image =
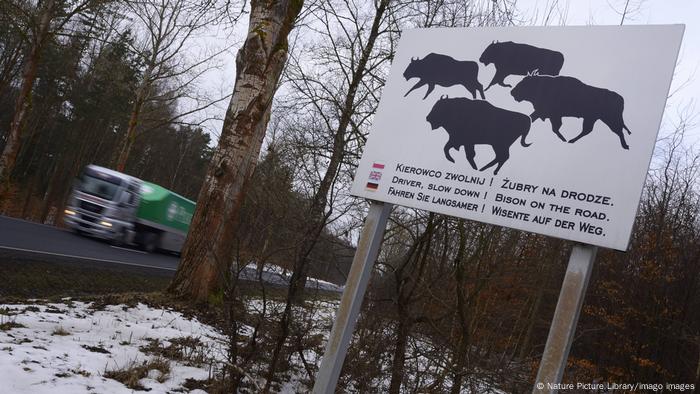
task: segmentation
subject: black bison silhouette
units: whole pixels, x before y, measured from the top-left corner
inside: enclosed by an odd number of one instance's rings
[[[486,66],[492,63],[496,66],[496,72],[492,80],[485,90],[496,84],[506,87],[512,87],[505,83],[504,79],[510,75],[525,75],[536,71],[540,74],[547,75],[558,75],[564,63],[564,57],[562,53],[544,48],[540,48],[533,46],[509,41],[507,42],[494,42],[487,47],[482,54],[479,61]]]
[[[475,154],[475,145],[480,144],[490,145],[496,154],[495,159],[479,170],[483,171],[497,164],[494,174],[497,174],[501,167],[509,159],[509,148],[519,136],[521,145],[525,147],[529,146],[525,139],[530,129],[531,122],[529,117],[523,114],[496,107],[484,100],[471,100],[467,98],[452,98],[442,97],[435,104],[426,118],[433,130],[443,127],[449,133],[449,139],[444,148],[444,154],[448,161],[455,163],[450,153],[450,149],[454,148],[458,150],[461,146],[465,147],[466,158],[473,169],[478,169],[474,160]]]
[[[550,119],[553,131],[562,141],[567,141],[559,131],[562,125],[562,117],[570,117],[583,118],[583,125],[582,132],[568,143],[573,143],[591,132],[597,120],[602,120],[619,138],[623,149],[630,149],[624,138],[623,128],[630,134],[632,134],[623,121],[624,99],[618,93],[605,89],[586,85],[576,78],[564,76],[546,76],[534,75],[527,76],[511,90],[511,94],[516,101],[520,102],[524,100],[531,102],[535,110],[530,116],[533,122],[539,119]]]
[[[473,61],[458,61],[449,56],[434,53],[430,53],[422,59],[412,58],[410,63],[402,75],[407,81],[412,78],[419,78],[419,81],[403,96],[405,97],[414,90],[428,84],[428,89],[423,99],[425,99],[434,89],[436,85],[447,87],[458,85],[463,85],[475,99],[477,90],[483,100],[484,99],[483,86],[478,80],[478,64]]]

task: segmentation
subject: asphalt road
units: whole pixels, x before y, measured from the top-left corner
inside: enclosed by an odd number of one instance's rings
[[[107,242],[75,234],[68,230],[4,216],[0,216],[0,258],[19,255],[28,256],[40,256],[43,261],[59,263],[68,261],[89,268],[90,266],[115,267],[121,267],[128,271],[157,271],[161,274],[173,275],[179,263],[179,258],[172,254],[156,253],[148,253],[134,248],[113,246]],[[284,274],[276,272],[265,271],[261,273],[263,281],[274,286],[286,287],[290,278],[290,273]],[[342,287],[313,279],[309,279],[306,284],[307,288],[316,288],[327,291],[342,292]],[[239,278],[244,281],[257,282],[257,271],[249,267],[244,267]]]
[[[46,261],[52,261],[52,259],[72,259],[84,261],[91,264],[116,265],[155,269],[174,273],[179,263],[179,258],[173,255],[158,253],[147,253],[133,248],[113,246],[106,242],[78,235],[67,230],[8,217],[0,216],[0,257],[5,253],[23,253],[43,256]]]

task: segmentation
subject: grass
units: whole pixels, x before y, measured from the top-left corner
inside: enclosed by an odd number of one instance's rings
[[[15,315],[17,314],[15,309],[11,309],[7,307],[3,307],[5,308],[0,308],[0,315],[5,316],[10,316]]]
[[[178,337],[168,339],[169,344],[167,346],[160,339],[146,338],[149,344],[139,347],[143,353],[154,355],[175,361],[183,362],[185,365],[199,367],[210,362],[210,357],[208,356],[209,348],[198,338],[190,336]]]
[[[87,267],[83,264],[46,262],[24,257],[13,257],[3,256],[0,260],[0,302],[10,302],[17,299],[36,298],[59,299],[63,297],[75,297],[133,292],[156,292],[164,290],[169,283],[170,277],[143,272],[132,272],[117,268]]]
[[[53,336],[66,336],[71,335],[70,333],[61,326],[59,326],[53,330],[51,334]]]
[[[27,327],[23,325],[14,321],[15,320],[10,320],[12,321],[8,321],[0,323],[0,331],[8,331],[14,328],[23,328]]]
[[[149,294],[149,298],[157,298],[164,299],[165,297],[152,297],[153,293],[162,293],[169,285],[173,272],[147,269],[142,270],[105,266],[72,260],[49,262],[36,257],[19,254],[3,253],[0,257],[0,303],[24,302],[28,298],[41,298],[53,302],[64,302],[62,298],[67,297],[98,300],[104,298],[107,305],[114,304],[115,298],[126,298],[122,294]],[[262,298],[263,294],[270,300],[282,302],[286,299],[287,288],[266,284],[264,292],[258,283],[241,281],[238,285],[241,296],[256,298]],[[334,301],[340,298],[339,293],[311,290],[306,290],[306,298],[311,301],[323,300]],[[143,298],[139,296],[133,298]]]
[[[83,344],[81,347],[91,352],[105,354],[110,354],[111,352],[100,345],[101,346],[92,346]]]
[[[70,372],[74,373],[72,374],[80,375],[86,377],[92,376],[91,375],[91,373],[85,370],[83,370],[78,368],[76,369],[71,369]]]
[[[0,331],[9,331],[15,328],[26,328],[23,324],[16,322],[17,315],[22,312],[18,312],[14,309],[12,309],[5,307],[7,308],[0,308]]]
[[[85,370],[84,370],[77,368],[75,369],[71,369],[67,371],[62,371],[55,374],[54,375],[55,377],[62,378],[66,378],[70,377],[74,375],[81,375],[85,377],[87,377],[91,376],[91,373]]]
[[[140,382],[140,380],[146,378],[152,370],[158,371],[155,379],[160,383],[165,382],[168,378],[171,369],[169,361],[162,357],[155,357],[155,358],[139,363],[134,360],[123,367],[111,370],[106,370],[102,377],[113,379],[120,382],[132,390],[144,391],[148,390]]]
[[[48,262],[24,255],[1,254],[0,259],[0,303],[27,303],[28,299],[33,299],[33,303],[61,302],[66,303],[65,297],[92,303],[90,309],[101,310],[110,305],[123,305],[127,308],[143,303],[152,307],[177,310],[187,318],[196,317],[199,321],[225,330],[228,328],[223,308],[219,306],[197,304],[186,298],[180,299],[164,292],[170,281],[172,273],[150,270],[126,270],[122,267],[112,267],[87,264],[83,262],[65,261]],[[149,344],[151,354],[166,357],[195,365],[206,364],[208,358],[200,343],[175,341],[166,346],[162,344]],[[264,291],[260,284],[242,281],[238,283],[239,300],[265,297],[268,301],[285,302],[287,288],[265,285]],[[12,315],[25,312],[40,312],[37,306],[30,306],[21,311],[0,308],[0,331],[23,327],[15,323]],[[340,297],[338,293],[311,290],[305,293],[306,301],[337,301]],[[52,334],[59,336],[72,334],[59,326]],[[239,321],[245,323],[249,316],[239,310]],[[102,347],[90,347],[89,351],[110,352]],[[45,312],[62,312],[54,307],[46,307]],[[131,340],[121,342],[129,344]]]

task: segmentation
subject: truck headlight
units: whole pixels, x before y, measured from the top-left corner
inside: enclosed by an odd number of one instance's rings
[[[64,212],[66,215],[75,216],[76,214],[76,212],[72,210],[68,209],[65,209]]]
[[[112,227],[112,223],[105,221],[101,221],[100,224],[107,227]]]

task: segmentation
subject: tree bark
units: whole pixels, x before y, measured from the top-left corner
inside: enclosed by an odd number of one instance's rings
[[[551,262],[556,260],[555,255],[559,249],[559,242],[553,243],[548,241],[546,245],[547,249],[540,257],[542,266],[538,270],[541,274],[538,283],[534,302],[530,311],[527,325],[523,340],[519,350],[518,356],[522,362],[529,354],[531,346],[532,338],[535,332],[534,328],[538,318],[540,307],[542,303],[549,280],[552,264]]]
[[[700,391],[700,344],[699,342],[698,349],[698,361],[696,370],[695,375],[695,381],[694,386],[695,384],[695,390]]]
[[[453,368],[453,383],[450,392],[452,394],[460,394],[463,382],[464,370],[467,359],[466,358],[470,340],[470,323],[467,314],[468,302],[466,294],[466,263],[465,259],[466,245],[466,236],[464,226],[464,221],[460,219],[458,223],[459,242],[457,254],[455,258],[455,275],[456,283],[457,311],[460,333],[458,348],[452,358]]]
[[[410,330],[409,323],[403,318],[403,314],[400,313],[394,350],[392,365],[392,372],[388,394],[399,394],[403,379],[405,367],[406,350],[408,343],[408,338]]]
[[[137,127],[139,122],[142,109],[150,93],[152,83],[151,79],[157,63],[157,53],[160,49],[161,41],[159,38],[153,48],[153,53],[148,60],[148,66],[144,73],[139,87],[137,90],[136,95],[129,120],[127,130],[120,142],[119,152],[114,162],[117,171],[124,172],[128,158],[137,136]]]
[[[416,301],[413,295],[419,285],[420,277],[427,262],[427,257],[430,253],[430,246],[433,234],[435,214],[431,212],[428,217],[426,227],[420,236],[413,242],[401,264],[394,270],[396,291],[395,296],[397,325],[395,346],[392,360],[390,385],[388,390],[389,394],[399,394],[405,372],[406,351],[411,330],[418,319],[409,312]]]
[[[15,111],[7,134],[7,138],[0,159],[0,199],[3,199],[4,193],[9,185],[10,174],[14,167],[21,145],[21,135],[26,117],[31,105],[31,94],[36,78],[38,66],[42,51],[49,34],[49,30],[54,11],[54,0],[47,0],[42,10],[40,18],[31,48],[27,56],[23,72],[20,91],[15,103]]]
[[[117,171],[124,172],[127,161],[136,138],[136,128],[137,128],[140,115],[145,99],[146,93],[144,89],[139,89],[138,93],[131,112],[127,130],[121,141],[118,155],[115,161],[115,167]]]
[[[287,38],[303,5],[303,0],[251,1],[250,22],[247,38],[236,59],[237,73],[233,95],[227,112],[218,146],[210,163],[204,184],[200,192],[190,231],[182,252],[182,260],[168,290],[176,295],[189,297],[200,302],[206,302],[213,293],[220,291],[224,272],[230,264],[234,256],[233,249],[240,211],[261,147],[270,115],[271,102],[287,57]]]

